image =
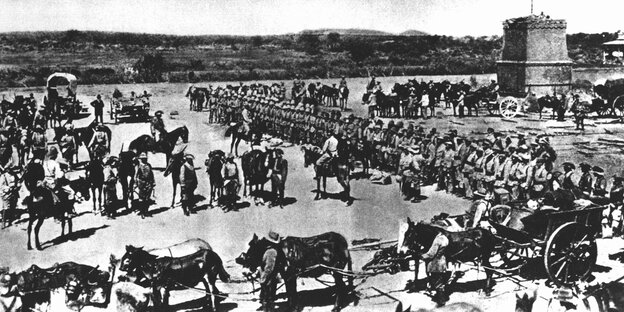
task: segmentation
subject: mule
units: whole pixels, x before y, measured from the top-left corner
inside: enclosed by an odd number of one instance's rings
[[[302,146],[302,150],[304,153],[304,167],[308,167],[314,163],[315,177],[317,181],[317,186],[315,200],[319,200],[321,197],[325,199],[327,195],[326,186],[328,177],[336,177],[338,183],[342,186],[343,190],[341,194],[344,201],[349,205],[353,204],[353,200],[350,195],[350,166],[348,163],[349,156],[345,152],[342,156],[340,152],[344,144],[339,141],[338,156],[330,160],[329,163],[322,167],[316,166],[316,162],[322,154],[320,148],[314,146],[310,147]],[[321,178],[323,183],[323,191],[321,191]]]
[[[184,143],[188,143],[189,130],[185,125],[177,128],[170,132],[165,133],[161,140],[157,142],[154,139],[151,135],[141,135],[130,143],[129,149],[138,155],[144,152],[163,153],[166,155],[166,161],[168,164],[173,150],[177,142],[180,137]]]
[[[216,197],[220,198],[223,194],[224,179],[221,172],[224,164],[225,154],[222,150],[213,150],[208,155],[208,159],[205,161],[206,171],[208,175],[210,184],[210,196],[209,205],[213,205],[212,204]]]
[[[493,271],[488,269],[492,266],[489,261],[490,257],[496,246],[497,242],[495,237],[489,230],[480,228],[475,228],[464,231],[456,232],[450,232],[436,226],[420,222],[416,223],[407,218],[408,228],[404,235],[403,245],[402,248],[406,248],[409,252],[417,254],[424,253],[431,247],[436,235],[441,234],[447,237],[449,242],[445,250],[446,262],[461,263],[479,261],[484,268],[486,273],[486,282],[484,288],[488,295],[492,290],[492,281]],[[415,278],[418,279],[418,265],[416,265]]]
[[[66,192],[60,191],[58,195],[60,201],[56,204],[51,190],[43,188],[38,188],[33,193],[29,195],[24,199],[29,217],[27,230],[28,236],[28,241],[27,246],[28,250],[32,250],[31,239],[32,226],[35,221],[37,222],[34,229],[35,239],[35,245],[38,250],[42,249],[39,239],[39,231],[45,219],[52,217],[61,221],[62,230],[61,237],[65,235],[65,225],[67,222],[69,235],[72,231],[73,224],[72,219],[72,215],[74,212],[74,205],[75,199],[70,197]],[[57,180],[58,185],[67,185],[87,200],[89,200],[89,194],[88,183],[83,178],[71,182],[64,178]]]
[[[178,257],[159,257],[139,248],[131,246],[126,246],[126,252],[122,258],[121,270],[138,274],[139,280],[143,279],[152,288],[154,299],[154,306],[157,311],[169,311],[169,290],[183,287],[192,288],[201,282],[204,286],[207,297],[207,308],[211,311],[218,307],[219,300],[214,300],[214,307],[212,297],[221,296],[215,285],[217,274],[223,282],[228,282],[230,277],[224,268],[221,258],[213,251],[209,249],[202,249],[189,255]]]
[[[33,265],[26,270],[21,272],[13,273],[8,272],[8,269],[0,269],[0,295],[4,297],[14,296],[20,298],[22,303],[21,311],[34,311],[35,305],[50,301],[50,291],[60,288],[65,288],[67,299],[72,300],[77,300],[80,294],[94,287],[101,287],[108,283],[113,272],[100,271],[97,267],[71,262],[64,262],[49,268],[43,268]]]
[[[297,277],[317,278],[325,274],[332,274],[335,281],[336,299],[332,311],[339,311],[343,303],[343,298],[347,290],[341,272],[346,268],[350,273],[352,269],[352,264],[347,241],[342,235],[334,232],[328,232],[317,236],[307,237],[285,237],[279,244],[278,252],[284,252],[280,256],[285,257],[284,268],[274,268],[281,273],[285,283],[289,306],[294,309],[297,305]],[[244,267],[254,271],[262,265],[264,252],[271,243],[264,238],[260,240],[255,233],[248,245],[249,249],[236,258],[236,262]],[[353,288],[353,278],[349,275],[348,282],[349,289]]]

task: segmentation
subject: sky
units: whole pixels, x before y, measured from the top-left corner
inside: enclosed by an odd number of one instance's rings
[[[293,33],[306,29],[331,28],[365,28],[397,33],[410,29],[420,30],[432,34],[455,36],[502,35],[502,22],[506,19],[530,14],[531,0],[323,0],[0,0],[0,32],[64,30],[68,29],[191,35],[221,34],[238,35],[263,35]],[[568,23],[568,33],[584,32],[588,33],[624,31],[624,0],[534,0],[534,14],[542,12],[556,19],[566,19]]]

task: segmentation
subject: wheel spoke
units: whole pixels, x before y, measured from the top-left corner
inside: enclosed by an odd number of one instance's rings
[[[567,265],[567,262],[564,262],[556,273],[555,276],[558,277],[562,271],[564,267],[568,266]]]

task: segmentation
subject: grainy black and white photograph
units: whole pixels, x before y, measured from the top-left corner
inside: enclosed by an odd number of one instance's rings
[[[613,0],[0,0],[0,312],[188,312],[195,311],[332,312],[342,311],[435,312],[624,312],[624,2]]]

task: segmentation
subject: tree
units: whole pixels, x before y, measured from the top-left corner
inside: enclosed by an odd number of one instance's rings
[[[336,32],[330,32],[327,36],[327,45],[329,49],[333,49],[337,48],[340,43],[340,34]]]
[[[260,47],[263,43],[263,38],[260,36],[252,36],[251,39],[252,46],[256,47]]]
[[[319,53],[320,49],[320,42],[319,37],[318,35],[310,34],[301,34],[297,40],[298,48],[300,50],[310,54],[315,54]]]
[[[349,53],[351,57],[356,63],[360,63],[366,59],[374,55],[375,50],[372,44],[364,41],[355,40],[350,42],[346,47],[346,49]]]
[[[135,63],[134,67],[138,72],[143,81],[148,82],[158,82],[161,80],[161,76],[165,69],[165,64],[164,59],[162,55],[158,53],[154,54],[149,53],[144,55]]]

